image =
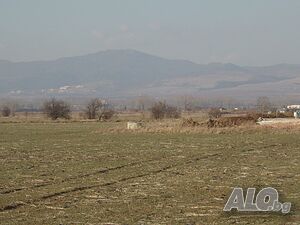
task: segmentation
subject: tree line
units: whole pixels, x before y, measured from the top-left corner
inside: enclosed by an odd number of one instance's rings
[[[151,101],[148,99],[142,99],[142,98],[138,101],[140,106],[139,109],[143,111],[146,110],[150,111],[152,118],[156,119],[171,118],[180,118],[182,110],[187,111],[190,107],[190,105],[187,98],[184,98],[184,108],[168,104],[164,101],[158,101],[149,103]],[[107,120],[111,119],[116,113],[113,107],[106,101],[99,98],[93,98],[86,103],[83,111],[87,119],[96,119],[100,121]],[[64,119],[70,119],[71,115],[72,107],[68,102],[54,98],[52,98],[43,102],[41,109],[46,116],[54,120],[61,118]],[[256,105],[256,109],[260,112],[264,112],[272,110],[272,105],[268,97],[258,97]],[[15,107],[14,108],[8,105],[4,105],[0,107],[1,111],[1,115],[4,117],[8,117],[14,115]],[[220,117],[220,112],[218,108],[211,108],[209,114],[214,117]],[[146,107],[147,100],[150,107]]]

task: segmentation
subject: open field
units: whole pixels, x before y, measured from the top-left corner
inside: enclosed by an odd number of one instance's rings
[[[61,224],[66,225],[73,224],[207,224],[300,224],[300,192],[300,141],[298,129],[272,129],[262,128],[242,129],[236,128],[189,132],[176,129],[171,132],[167,128],[163,130],[145,129],[138,131],[127,131],[125,122],[79,122],[57,123],[36,121],[35,123],[0,123],[0,168],[1,172],[0,195],[0,224]],[[255,187],[259,188],[268,186],[277,187],[281,195],[281,201],[292,201],[292,213],[287,215],[272,213],[233,213],[229,214],[221,212],[233,187]]]

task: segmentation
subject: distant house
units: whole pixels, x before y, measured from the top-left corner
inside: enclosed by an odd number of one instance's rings
[[[292,110],[299,110],[300,109],[300,105],[289,105],[288,104],[287,109]]]

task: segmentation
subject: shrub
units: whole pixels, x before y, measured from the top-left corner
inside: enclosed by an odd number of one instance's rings
[[[50,118],[54,120],[58,119],[59,118],[70,119],[70,115],[71,111],[70,106],[69,104],[61,100],[57,100],[54,98],[50,100],[45,102],[43,106],[43,110],[46,115]]]
[[[97,114],[103,105],[100,99],[94,98],[96,99],[93,99],[87,104],[85,112],[87,116],[88,119],[96,119],[97,115]]]
[[[9,117],[11,114],[11,109],[9,107],[5,106],[4,106],[1,111],[2,116],[5,117]]]
[[[281,113],[279,114],[282,115],[282,118],[293,117],[294,117],[294,113],[291,111],[287,111],[289,112]]]
[[[172,118],[179,118],[180,116],[180,112],[178,109],[178,108],[165,104],[167,103],[161,102],[156,102],[151,109],[151,114],[154,119]]]
[[[214,127],[226,127],[239,126],[247,124],[256,124],[256,118],[248,115],[243,117],[242,116],[236,117],[223,117],[215,119],[210,119],[207,121],[207,125],[209,128]]]
[[[101,111],[102,112],[98,114],[98,119],[101,120],[108,120],[112,118],[114,116],[115,112],[114,110],[110,109],[103,109],[105,110]]]
[[[166,106],[166,104],[162,102],[158,102],[154,104],[151,109],[151,113],[153,118],[156,119],[160,119],[164,118]]]
[[[96,98],[94,99],[93,99],[87,104],[85,112],[89,120],[90,119],[95,119],[97,118],[99,120],[108,120],[112,118],[115,113],[114,109],[108,108],[108,104],[103,103],[101,100],[101,99]]]

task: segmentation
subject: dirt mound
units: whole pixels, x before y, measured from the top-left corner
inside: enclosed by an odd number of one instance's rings
[[[191,118],[187,118],[189,119],[184,119],[181,125],[184,127],[194,127],[202,125],[198,122],[196,121],[195,121]]]
[[[261,118],[259,117],[264,118],[293,118],[294,116],[292,111],[288,111],[290,112],[281,113],[277,112],[279,113],[274,112],[270,113],[261,113],[253,112],[248,114],[248,116],[255,118]]]
[[[223,117],[216,119],[209,119],[207,122],[207,126],[211,128],[212,127],[225,127],[240,126],[246,124],[255,124],[257,119],[254,117],[248,116],[244,116],[246,117]]]

